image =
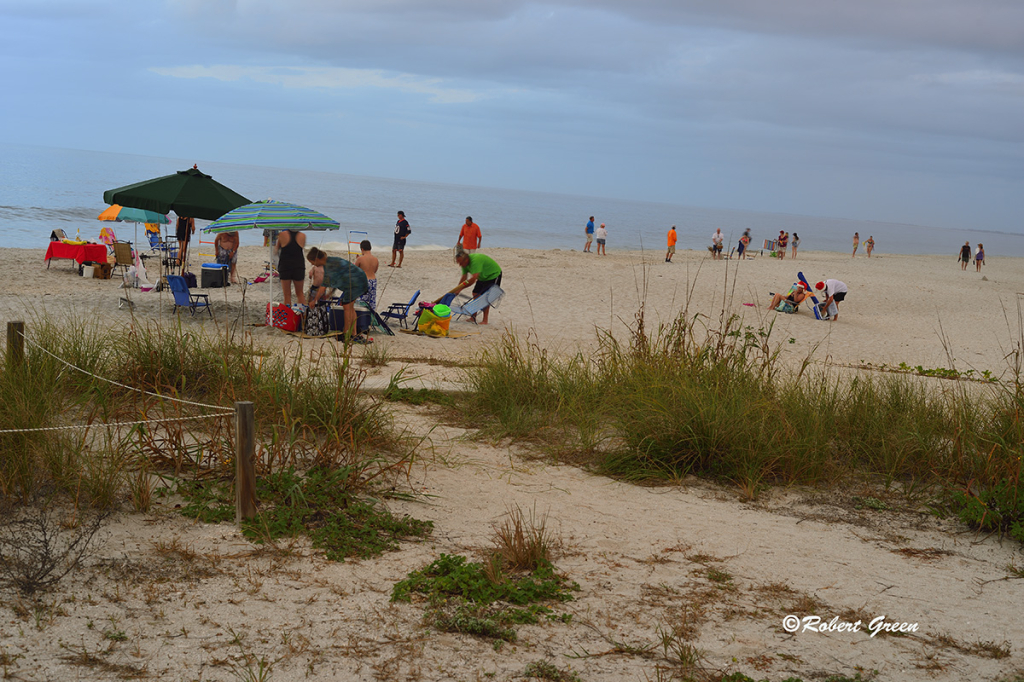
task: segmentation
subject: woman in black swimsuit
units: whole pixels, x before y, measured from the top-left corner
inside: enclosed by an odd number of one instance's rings
[[[306,304],[303,288],[305,277],[305,263],[303,250],[305,245],[305,234],[298,231],[286,230],[279,234],[276,243],[276,249],[279,253],[278,271],[283,291],[284,305],[291,306],[291,288],[293,287],[299,302],[304,305]]]

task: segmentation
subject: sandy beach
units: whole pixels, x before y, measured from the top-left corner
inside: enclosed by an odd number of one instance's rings
[[[701,612],[697,645],[709,672],[743,672],[755,679],[816,678],[838,673],[878,680],[1014,680],[1024,671],[1024,582],[1009,569],[1024,566],[1021,546],[893,502],[888,512],[861,507],[854,498],[883,494],[866,486],[830,493],[801,489],[774,489],[755,502],[742,502],[735,491],[695,481],[651,488],[618,482],[539,459],[526,445],[480,441],[471,430],[442,421],[435,410],[399,405],[395,418],[426,440],[407,482],[420,501],[389,502],[392,509],[435,522],[434,535],[375,560],[329,562],[301,543],[290,552],[259,551],[230,524],[205,525],[185,520],[163,503],[151,514],[121,514],[111,526],[91,566],[63,584],[45,617],[8,609],[0,623],[0,656],[16,679],[104,679],[517,680],[530,662],[547,661],[588,681],[675,679],[662,635]],[[841,366],[908,364],[1006,376],[1008,354],[1020,339],[1017,319],[1024,274],[1020,260],[991,258],[981,273],[959,270],[954,246],[947,257],[800,252],[797,259],[710,260],[705,252],[681,251],[667,264],[663,252],[619,252],[611,242],[608,256],[561,250],[483,249],[502,265],[505,297],[485,328],[462,319],[451,327],[468,335],[457,339],[373,335],[394,360],[370,377],[381,384],[402,368],[425,385],[444,386],[458,377],[440,361],[470,361],[510,329],[553,353],[589,352],[600,329],[624,337],[642,305],[648,326],[670,322],[683,311],[712,327],[729,314],[756,328],[770,323],[787,367],[797,368],[804,359]],[[574,600],[560,607],[572,620],[521,626],[519,642],[498,648],[482,638],[434,632],[422,624],[422,606],[389,603],[391,585],[444,553],[478,556],[511,505],[542,512],[560,541],[556,567],[581,587]],[[132,322],[116,280],[81,279],[70,261],[43,262],[44,250],[0,249],[7,276],[0,283],[0,310],[5,320],[24,320],[68,314],[109,325]],[[169,293],[131,292],[136,319],[218,332],[240,320],[259,343],[284,352],[336,341],[299,339],[261,325],[267,300],[282,298],[278,283],[208,289],[214,317],[173,313]],[[378,310],[421,291],[421,299],[437,299],[459,281],[450,251],[408,250],[402,269],[384,267],[390,253],[380,256]],[[811,282],[836,278],[850,286],[837,323],[816,321],[808,305],[792,316],[769,311],[770,292],[787,290],[801,270]],[[785,632],[782,618],[789,614],[865,622],[861,632]],[[243,278],[260,274],[267,250],[243,246],[237,270]],[[917,626],[905,636],[869,635],[865,623],[876,617]],[[244,678],[252,654],[273,664],[266,678]]]

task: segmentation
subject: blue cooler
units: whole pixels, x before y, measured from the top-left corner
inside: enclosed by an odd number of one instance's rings
[[[228,286],[228,266],[217,263],[204,263],[201,268],[201,288],[219,288]]]

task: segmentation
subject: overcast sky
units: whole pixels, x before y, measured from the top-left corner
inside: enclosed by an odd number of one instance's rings
[[[0,0],[0,140],[41,145],[677,203],[1024,233],[1024,1],[1015,0],[546,0]]]

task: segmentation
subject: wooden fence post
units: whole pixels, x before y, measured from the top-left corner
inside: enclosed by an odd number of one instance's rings
[[[7,345],[9,368],[13,370],[22,367],[24,363],[24,322],[20,321],[7,322]]]
[[[240,401],[235,403],[236,451],[236,523],[240,524],[242,520],[253,518],[256,513],[256,499],[254,461],[255,455],[254,402]]]

